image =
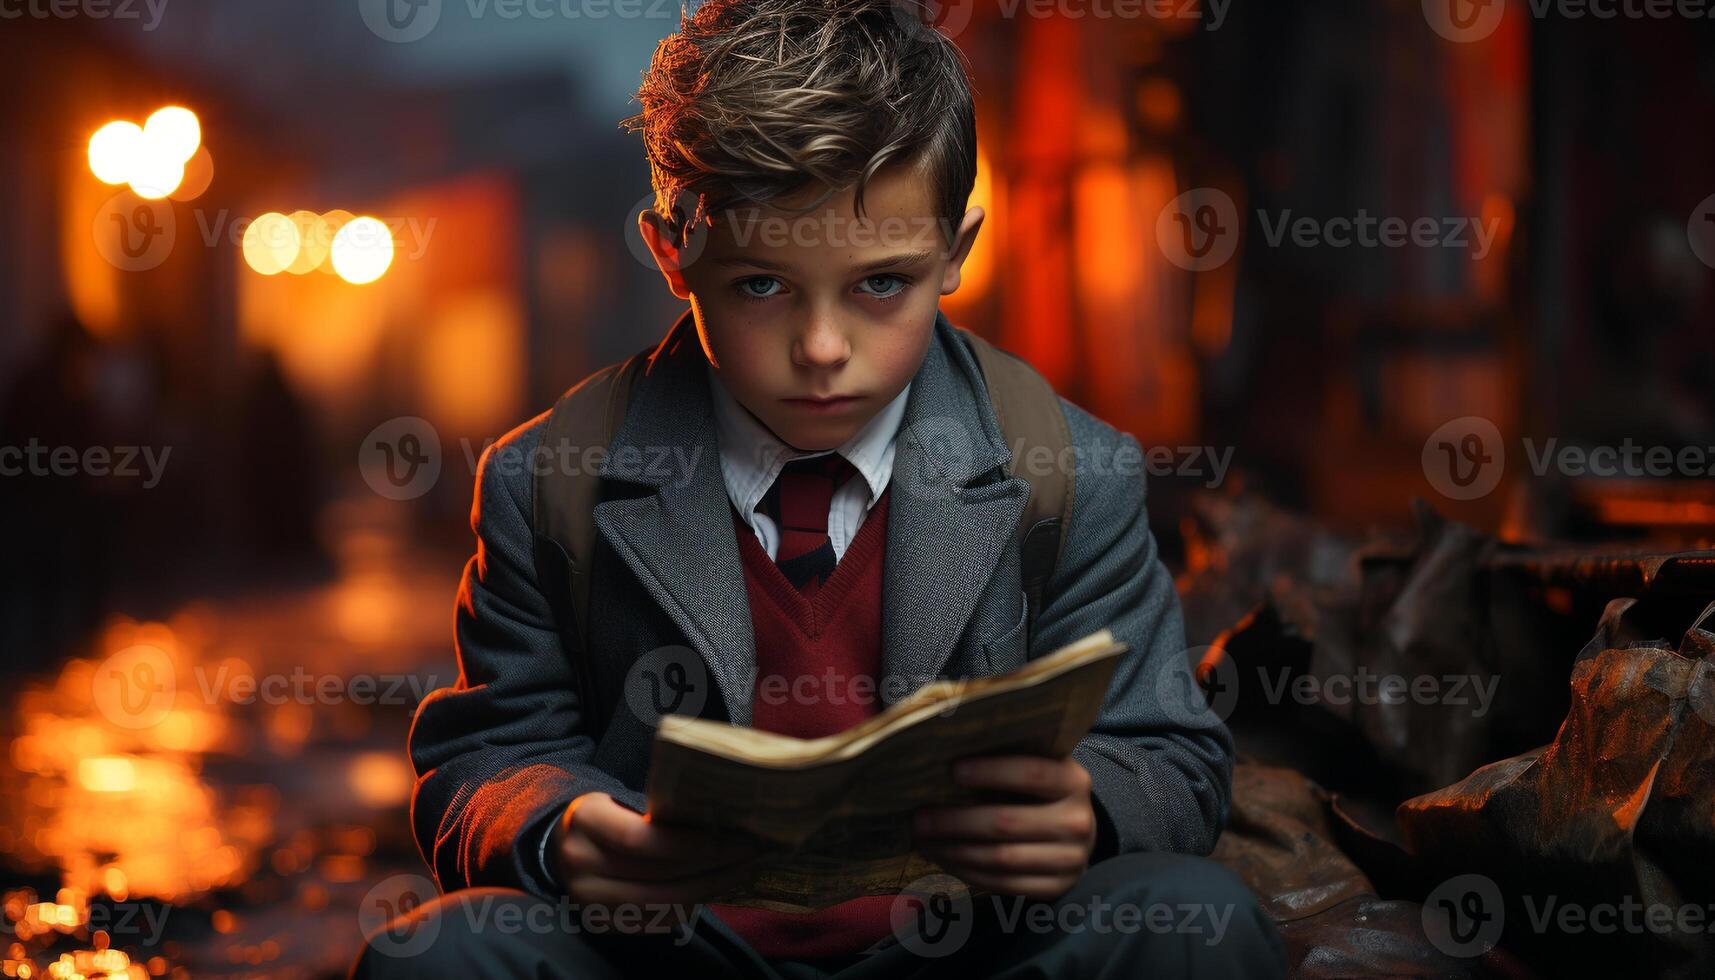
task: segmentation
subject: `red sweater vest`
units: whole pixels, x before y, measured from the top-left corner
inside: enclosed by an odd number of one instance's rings
[[[734,509],[733,513],[745,575],[757,657],[757,686],[753,693],[752,726],[807,739],[838,733],[877,713],[880,706],[875,682],[881,671],[883,571],[889,492],[884,492],[869,511],[859,531],[813,599],[806,599],[784,576]],[[894,895],[857,898],[811,914],[790,914],[711,903],[708,908],[764,956],[773,959],[812,959],[860,952],[892,932],[889,915]]]

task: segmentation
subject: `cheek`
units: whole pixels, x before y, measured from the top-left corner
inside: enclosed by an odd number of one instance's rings
[[[921,364],[933,327],[933,313],[930,313],[929,327],[911,326],[884,332],[871,343],[865,353],[871,370],[877,375],[901,385],[913,375]]]
[[[775,357],[766,331],[729,320],[717,326],[710,326],[708,336],[708,346],[724,381],[733,392],[741,397],[753,392],[770,388]]]

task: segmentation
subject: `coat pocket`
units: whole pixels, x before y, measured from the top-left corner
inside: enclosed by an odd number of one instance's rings
[[[1028,605],[1021,590],[1019,596],[1019,609],[1017,620],[1011,628],[997,637],[987,641],[983,645],[991,674],[999,674],[1014,671],[1023,666],[1027,657],[1027,635]]]

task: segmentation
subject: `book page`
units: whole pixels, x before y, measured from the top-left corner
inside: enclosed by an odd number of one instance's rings
[[[687,734],[717,723],[695,720],[670,736],[658,732],[649,783],[649,808],[652,820],[747,833],[774,843],[781,851],[748,886],[716,901],[788,911],[813,911],[860,895],[893,893],[916,878],[939,870],[912,850],[910,813],[922,806],[982,802],[973,792],[954,785],[949,774],[954,760],[972,755],[1025,754],[1059,757],[1068,754],[1094,723],[1124,645],[1112,644],[1101,654],[1050,676],[1031,676],[1016,685],[990,684],[975,695],[958,694],[899,715],[854,756],[782,769],[736,760],[683,742]]]

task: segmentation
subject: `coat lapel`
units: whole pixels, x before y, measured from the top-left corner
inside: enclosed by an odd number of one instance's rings
[[[667,334],[635,388],[632,404],[602,467],[602,478],[652,489],[653,493],[603,501],[593,509],[596,528],[707,664],[732,721],[749,725],[755,666],[754,643],[745,582],[719,459],[702,351],[688,310]]]
[[[897,439],[884,561],[883,674],[896,680],[878,685],[889,702],[940,674],[1007,546],[1028,497],[1028,483],[1002,472],[997,479],[983,479],[1012,460],[983,392],[980,370],[948,320],[938,312],[931,343],[913,383]],[[750,725],[756,658],[746,585],[719,460],[707,375],[691,312],[685,312],[662,341],[635,389],[632,405],[602,467],[602,479],[636,485],[642,492],[603,501],[593,509],[596,528],[707,664],[733,723]]]
[[[898,438],[891,487],[884,572],[883,671],[890,682],[879,685],[890,702],[940,674],[996,568],[1028,500],[1028,482],[1003,471],[998,479],[982,479],[1012,460],[986,398],[978,366],[949,321],[938,312],[934,338],[913,384]]]

